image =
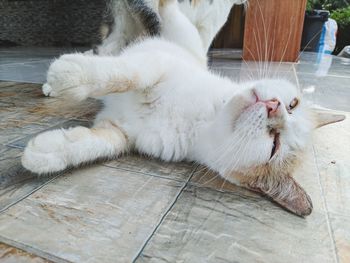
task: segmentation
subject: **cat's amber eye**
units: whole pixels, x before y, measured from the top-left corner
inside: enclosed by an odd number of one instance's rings
[[[288,109],[288,111],[290,114],[292,109],[293,110],[299,103],[299,102],[298,98],[294,98],[289,105],[287,111]]]

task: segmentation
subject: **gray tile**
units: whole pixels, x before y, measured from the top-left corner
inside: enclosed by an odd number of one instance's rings
[[[309,93],[304,95],[304,97],[313,103],[329,109],[346,111],[350,111],[350,79],[346,79],[337,77],[328,76],[318,77],[314,75],[310,74],[298,73],[298,77],[300,85],[302,89],[314,89],[314,92]],[[350,73],[350,67],[349,69],[349,75]]]
[[[296,180],[305,190],[310,196],[312,200],[313,204],[313,213],[325,214],[323,193],[322,192],[319,183],[319,176],[317,170],[317,166],[315,161],[312,146],[311,148],[311,144],[306,153],[303,157],[303,160],[300,166],[294,172],[293,176]],[[222,178],[216,173],[209,171],[204,167],[200,167],[200,168],[196,170],[189,183],[194,186],[205,187],[213,189],[222,192],[231,192],[236,193],[236,192],[244,194],[246,196],[250,196],[254,197],[258,195],[250,191],[244,189],[238,186],[232,184]],[[262,200],[266,197],[261,196]]]
[[[26,137],[44,130],[49,128],[51,126],[47,123],[20,123],[20,120],[18,120],[14,123],[13,123],[9,120],[10,121],[6,124],[9,125],[9,126],[3,127],[0,128],[1,133],[0,136],[0,144],[6,145],[15,140],[18,140],[24,137]],[[52,118],[48,118],[49,119],[48,121],[53,124],[57,124],[57,122],[61,122],[63,120],[59,120]],[[18,122],[18,126],[13,126],[17,124]],[[12,127],[9,127],[11,125]]]
[[[350,208],[349,204],[350,196],[350,165],[349,161],[350,153],[350,114],[345,112],[347,118],[344,121],[319,128],[315,133],[314,140],[314,146],[319,173],[324,196],[329,212],[342,215],[350,218]]]
[[[216,191],[208,188],[191,186],[185,189],[172,209],[167,215],[161,225],[153,236],[136,262],[282,262],[331,262],[335,262],[335,258],[331,238],[329,234],[325,215],[318,210],[306,219],[299,218],[284,211],[258,196],[247,196],[240,192],[232,193]]]
[[[75,262],[130,262],[137,254],[175,198],[183,186],[180,182],[143,175],[101,166],[96,166],[86,169],[80,169],[59,178],[10,208],[0,215],[0,237],[25,245],[29,245],[48,254],[67,260]]]
[[[35,176],[24,170],[20,163],[21,152],[28,139],[35,134],[62,123],[68,126],[89,123],[101,105],[94,100],[73,109],[53,98],[46,98],[42,95],[40,86],[7,82],[0,82],[0,119],[4,120],[0,124],[0,210],[7,208],[0,216],[0,241],[10,241],[6,244],[29,251],[33,247],[40,257],[85,262],[116,261],[129,262],[138,254],[148,238],[167,211],[171,209],[137,261],[154,262],[164,261],[201,262],[281,262],[334,262],[337,256],[340,262],[349,262],[349,209],[347,203],[349,197],[350,168],[348,164],[350,130],[349,121],[322,128],[317,131],[314,144],[317,166],[311,150],[304,160],[303,165],[294,176],[311,196],[314,204],[314,212],[305,219],[298,218],[261,196],[226,182],[216,175],[201,169],[197,170],[192,179],[173,207],[171,206],[195,167],[191,163],[165,163],[135,155],[127,156],[103,165],[74,170],[67,175],[47,184],[51,178]],[[238,81],[243,81],[258,77],[269,69],[272,77],[276,71],[277,75],[297,83],[295,68],[302,88],[315,87],[315,92],[307,93],[306,97],[315,103],[325,107],[349,111],[349,92],[350,60],[333,59],[327,71],[327,61],[318,62],[315,55],[304,53],[298,65],[272,63],[265,67],[261,64],[216,58],[210,62],[211,69]],[[19,81],[44,82],[49,60],[70,50],[51,48],[28,49],[24,48],[0,49],[0,79],[5,77]],[[6,144],[17,148],[8,148]]]
[[[330,216],[331,227],[333,234],[335,242],[338,259],[340,263],[345,263],[350,262],[350,223],[349,216],[335,215],[331,213]]]
[[[46,80],[46,73],[48,68],[50,64],[53,59],[58,57],[63,54],[69,53],[73,53],[79,51],[85,51],[86,48],[39,48],[27,48],[16,47],[12,48],[0,48],[0,80],[13,81],[31,83],[44,83]]]
[[[14,82],[0,81],[0,88],[8,87],[18,85],[21,83]]]
[[[5,107],[0,107],[0,119],[7,120],[0,123],[0,144],[8,144],[12,142],[47,129],[70,119],[87,119],[92,120],[97,111],[101,106],[101,104],[95,100],[91,99],[77,105],[73,105],[54,98],[45,98],[42,94],[40,85],[34,84],[20,84],[18,85],[1,87],[0,106],[2,103],[8,105]]]
[[[0,261],[3,263],[47,263],[52,262],[45,259],[35,255],[28,253],[27,252],[11,246],[7,245],[3,243],[0,243]]]
[[[176,162],[178,163],[171,162],[167,162],[161,161],[157,159],[145,156],[141,156],[137,154],[131,154],[129,155],[120,157],[116,160],[111,161],[104,164],[106,166],[139,173],[163,177],[170,179],[183,181],[187,181],[190,176],[194,170],[197,164],[185,162]]]
[[[22,151],[21,149],[18,149],[6,146],[0,145],[0,151],[1,155],[0,156],[0,161],[8,159],[12,159],[16,158],[20,156]]]
[[[20,158],[22,154],[22,150],[13,148],[7,148],[2,154],[0,161],[0,212],[12,205],[16,203],[20,200],[24,198],[43,185],[53,178],[55,176],[45,177],[39,177],[33,174],[26,170],[22,167]]]
[[[350,223],[349,219],[350,213],[349,203],[350,197],[350,166],[349,162],[350,150],[350,114],[342,112],[347,117],[345,121],[320,128],[315,132],[314,141],[314,147],[320,180],[327,211],[329,212],[330,224],[330,228],[333,234],[334,239],[339,262],[350,262]]]
[[[213,189],[218,191],[233,192],[241,192],[243,191],[245,195],[249,195],[256,196],[256,194],[250,191],[244,189],[229,182],[222,178],[219,174],[208,169],[204,166],[200,165],[198,168],[194,173],[192,177],[189,182],[189,184],[200,187],[205,187]]]
[[[43,60],[43,61],[23,63],[21,64],[14,64],[0,65],[0,80],[11,81],[21,82],[34,83],[45,83],[46,77],[46,73],[49,66],[51,60]]]

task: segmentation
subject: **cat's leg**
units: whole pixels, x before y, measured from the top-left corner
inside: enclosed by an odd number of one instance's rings
[[[202,41],[204,48],[207,52],[214,38],[226,22],[232,7],[235,4],[241,4],[247,1],[245,0],[219,0],[215,1],[205,0],[200,1],[179,1],[180,8],[183,13],[189,18],[193,25],[195,25],[198,31]]]
[[[43,85],[43,93],[48,96],[60,96],[69,99],[81,101],[89,97],[97,97],[106,95],[110,93],[116,93],[139,89],[145,89],[153,86],[160,82],[173,63],[172,61],[163,54],[143,52],[129,52],[129,54],[116,57],[85,56],[81,54],[76,54],[64,55],[52,63],[47,74],[47,83]]]
[[[110,11],[113,18],[113,25],[106,29],[104,34],[101,29],[101,35],[104,36],[103,41],[94,51],[97,55],[119,55],[123,48],[124,48],[135,41],[135,39],[142,35],[146,35],[155,36],[160,35],[160,19],[156,8],[158,5],[157,0],[116,0],[111,2]]]
[[[120,54],[120,53],[128,44],[133,42],[137,37],[141,35],[143,30],[142,26],[138,23],[130,12],[132,11],[128,6],[128,1],[122,1],[119,0],[111,2],[111,12],[114,17],[113,25],[103,34],[105,35],[101,44],[97,46],[95,50],[95,54],[102,56],[107,56],[111,55],[115,56]]]
[[[90,129],[85,127],[78,126],[73,128],[48,131],[40,134],[36,137],[29,141],[24,151],[22,158],[22,165],[27,169],[38,174],[46,174],[60,171],[72,166],[77,166],[80,164],[93,161],[100,158],[112,158],[116,157],[128,149],[128,144],[126,135],[115,125],[108,121],[100,121],[97,125]]]
[[[164,38],[179,45],[189,51],[194,55],[202,62],[206,65],[206,55],[207,51],[204,47],[199,33],[196,27],[191,22],[180,10],[178,4],[176,0],[160,0],[159,5],[159,12],[161,19],[162,23],[162,27],[161,34]]]

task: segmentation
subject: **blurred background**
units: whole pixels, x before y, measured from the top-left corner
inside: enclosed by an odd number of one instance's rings
[[[112,23],[111,18],[108,14],[107,7],[107,0],[0,0],[0,47],[26,46],[27,47],[35,46],[56,47],[90,47],[100,43],[99,30],[102,23]],[[347,0],[308,0],[306,10],[302,44],[301,49],[308,51],[318,51],[323,28],[329,19],[333,19],[337,26],[330,29],[336,37],[336,45],[332,54],[338,54],[346,45],[350,45],[350,6]],[[224,48],[241,49],[243,45],[245,22],[245,8],[242,6],[235,6],[232,10],[229,18],[225,26],[218,35],[212,46],[214,48]],[[308,42],[310,47],[305,47]]]

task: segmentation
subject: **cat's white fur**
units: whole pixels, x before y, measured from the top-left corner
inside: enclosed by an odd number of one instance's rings
[[[312,128],[312,123],[296,87],[284,80],[268,79],[239,84],[211,72],[206,67],[206,48],[201,41],[197,30],[180,11],[174,1],[167,1],[166,5],[160,7],[159,11],[163,21],[163,37],[146,39],[133,44],[116,57],[87,56],[80,54],[64,55],[51,65],[47,77],[47,82],[43,87],[44,93],[51,96],[59,96],[79,101],[92,97],[102,97],[105,107],[98,115],[92,128],[78,127],[44,132],[30,141],[25,149],[22,159],[23,166],[33,172],[43,174],[60,171],[68,167],[106,157],[112,158],[133,150],[167,161],[178,161],[185,160],[198,162],[217,172],[227,180],[268,195],[283,206],[300,215],[308,215],[312,209],[310,198],[291,176],[309,141]],[[270,158],[276,132],[279,132],[279,147],[275,154]],[[288,108],[294,98],[298,98],[300,102],[291,112]],[[276,108],[268,108],[273,104]]]
[[[234,4],[241,4],[247,1],[245,0],[183,0],[179,2],[179,7],[181,11],[191,22],[198,30],[204,49],[208,50],[214,37],[225,23],[231,9]],[[143,34],[145,30],[144,25],[135,17],[129,11],[127,0],[113,0],[111,6],[114,19],[113,28],[111,32],[97,48],[99,55],[118,55],[123,48]],[[158,13],[159,0],[143,0],[144,4],[156,13]]]

